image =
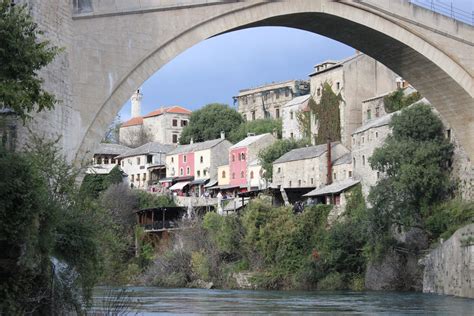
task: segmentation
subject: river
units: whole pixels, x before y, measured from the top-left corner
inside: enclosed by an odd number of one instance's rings
[[[120,301],[124,305],[128,305],[127,312],[122,315],[199,314],[220,314],[224,315],[235,314],[270,314],[274,313],[303,315],[308,314],[328,314],[341,313],[345,315],[360,315],[375,314],[396,315],[419,314],[432,315],[474,315],[474,300],[456,297],[417,293],[379,292],[340,292],[291,291],[210,290],[198,289],[166,289],[150,287],[130,287],[121,293],[126,293]],[[94,294],[95,300],[94,309],[99,310],[103,309],[105,305],[112,305],[106,297],[112,293],[119,293],[119,290],[107,288],[97,288]]]

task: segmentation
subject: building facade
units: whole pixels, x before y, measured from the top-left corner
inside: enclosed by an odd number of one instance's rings
[[[132,109],[132,115],[131,119],[123,123],[119,130],[119,137],[120,143],[131,146],[148,142],[158,142],[164,144],[178,144],[180,135],[183,129],[188,125],[191,113],[191,111],[180,106],[164,107],[153,111],[143,116],[140,115],[142,94],[138,91],[131,97]]]
[[[297,140],[301,139],[306,135],[303,135],[298,117],[304,111],[308,111],[308,105],[311,94],[301,96],[297,97],[286,103],[282,108],[281,115],[282,113],[282,138],[293,139]]]
[[[243,118],[248,121],[267,118],[279,119],[281,116],[281,111],[283,106],[294,98],[303,95],[308,94],[310,89],[308,81],[302,80],[291,80],[283,82],[269,84],[254,88],[240,90],[238,96],[234,96],[234,101],[237,105],[237,111],[242,114]]]
[[[281,188],[319,188],[327,183],[328,169],[328,144],[313,146],[295,149],[290,151],[273,162],[273,172],[272,185]],[[338,142],[331,144],[331,162],[335,161],[350,152],[347,148]],[[332,163],[329,167],[332,171]]]
[[[341,136],[341,143],[351,149],[351,136],[354,130],[362,125],[362,110],[361,105],[363,100],[392,91],[397,88],[397,80],[398,76],[386,67],[372,58],[364,54],[357,54],[343,61],[327,61],[315,66],[314,71],[310,76],[311,95],[316,102],[320,102],[324,84],[329,82],[335,94],[340,94],[342,98],[339,108],[340,114]],[[316,115],[310,115],[311,121],[311,130],[313,141],[318,131],[318,125]]]
[[[95,150],[93,156],[92,160],[92,164],[86,171],[87,174],[109,174],[112,169],[119,164],[119,159],[117,157],[121,155],[130,150],[130,148],[122,145],[109,143],[100,143]]]
[[[130,150],[116,157],[120,162],[121,168],[127,177],[127,182],[130,187],[144,190],[148,190],[154,187],[158,186],[159,180],[165,177],[165,160],[166,154],[174,148],[174,146],[155,142],[151,142]]]
[[[258,159],[258,152],[274,143],[276,139],[272,134],[266,133],[267,134],[255,135],[250,135],[236,144],[230,147],[229,154],[229,168],[230,178],[229,185],[250,189],[251,188],[251,179],[253,183],[260,180],[256,177],[261,177],[261,173],[255,161]],[[250,172],[253,171],[254,178],[250,179]]]

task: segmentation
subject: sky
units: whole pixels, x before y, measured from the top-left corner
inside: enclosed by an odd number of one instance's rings
[[[207,104],[216,102],[233,105],[232,97],[238,94],[239,90],[254,87],[268,83],[296,79],[307,79],[316,64],[329,59],[336,60],[344,59],[356,53],[354,49],[337,41],[309,32],[289,28],[277,27],[258,27],[224,34],[204,41],[183,52],[160,69],[143,84],[141,88],[143,95],[141,114],[143,115],[163,106],[179,105],[192,110],[196,110]],[[474,0],[454,0],[453,5],[468,12],[474,12]],[[130,101],[128,101],[119,113],[123,122],[130,118]]]

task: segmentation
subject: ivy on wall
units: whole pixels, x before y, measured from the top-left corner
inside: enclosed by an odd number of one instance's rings
[[[384,97],[384,105],[386,113],[391,113],[402,109],[414,103],[422,98],[419,92],[416,91],[405,96],[404,89],[403,89],[399,89]]]
[[[318,103],[312,98],[310,98],[308,105],[310,109],[310,113],[314,113],[318,122],[318,129],[316,139],[316,144],[321,144],[326,143],[329,138],[332,141],[340,141],[341,139],[340,105],[343,100],[341,94],[336,94],[333,90],[329,82],[325,82],[322,87],[320,103]]]

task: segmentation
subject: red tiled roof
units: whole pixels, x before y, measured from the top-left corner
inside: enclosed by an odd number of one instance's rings
[[[121,127],[125,127],[138,125],[142,125],[143,123],[143,117],[139,116],[141,117],[136,117],[129,120],[125,122],[121,125]]]
[[[186,114],[190,115],[192,112],[189,110],[179,106],[171,106],[173,107],[162,108],[164,109],[159,109],[155,110],[144,116],[144,118],[146,118],[156,116],[163,114],[163,112],[168,113],[182,114]]]

